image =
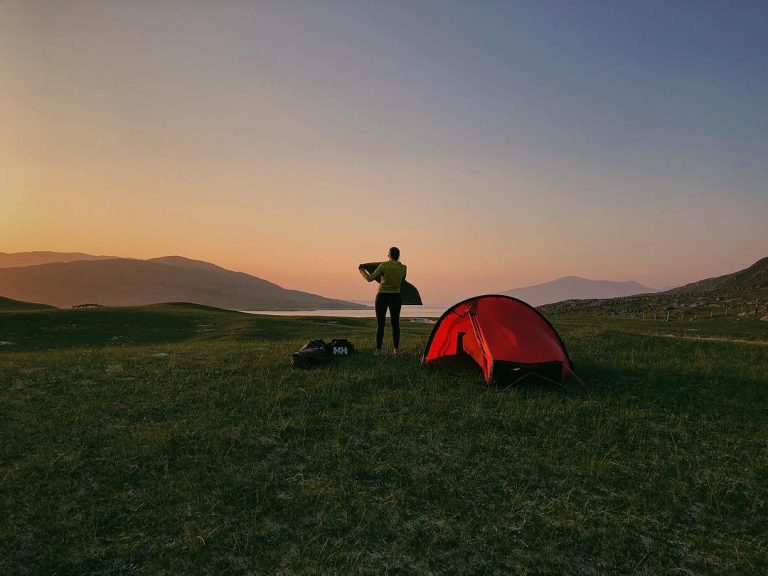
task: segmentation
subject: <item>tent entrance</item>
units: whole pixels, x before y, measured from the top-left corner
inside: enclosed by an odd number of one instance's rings
[[[488,357],[484,352],[474,333],[456,332],[456,347],[455,356],[473,359],[482,369],[490,363],[490,381],[499,384],[514,384],[526,378],[533,376],[560,384],[563,367],[563,363],[559,361],[554,361],[534,363],[528,363],[500,360],[490,361]]]
[[[561,376],[563,368],[563,363],[559,361],[536,363],[524,363],[496,360],[493,364],[491,381],[500,384],[516,384],[523,380],[532,377],[559,384],[561,383]]]

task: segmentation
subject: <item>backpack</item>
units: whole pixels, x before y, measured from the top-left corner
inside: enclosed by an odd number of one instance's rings
[[[291,356],[291,365],[298,368],[310,368],[319,365],[326,359],[327,353],[327,345],[325,341],[320,339],[307,341],[297,352],[294,352]]]

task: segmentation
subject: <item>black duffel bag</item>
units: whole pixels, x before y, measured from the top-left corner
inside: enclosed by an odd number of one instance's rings
[[[357,351],[354,345],[348,339],[332,339],[327,345],[327,353],[330,355],[348,355],[356,353]]]

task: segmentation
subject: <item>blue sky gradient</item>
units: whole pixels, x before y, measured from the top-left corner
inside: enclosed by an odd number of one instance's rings
[[[4,2],[0,9],[0,105],[10,122],[0,136],[5,215],[0,217],[0,250],[61,249],[146,257],[175,253],[211,260],[297,288],[344,297],[363,297],[367,292],[348,271],[397,243],[434,302],[535,283],[570,274],[667,286],[740,269],[768,253],[768,2],[521,2],[37,2]],[[348,245],[321,263],[305,249],[314,237]],[[60,219],[56,198],[72,208],[72,217]]]

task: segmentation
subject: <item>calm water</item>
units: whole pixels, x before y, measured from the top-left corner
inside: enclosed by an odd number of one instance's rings
[[[368,310],[323,310],[301,311],[245,311],[246,313],[257,314],[287,316],[313,316],[336,317],[357,317],[361,318],[370,317],[375,317],[375,311],[372,309]],[[436,318],[440,317],[446,308],[441,308],[418,306],[403,306],[401,310],[401,318]]]

